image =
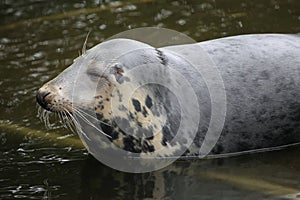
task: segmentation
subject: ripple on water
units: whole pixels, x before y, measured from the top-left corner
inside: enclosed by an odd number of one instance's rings
[[[59,73],[71,63],[81,49],[88,29],[92,29],[88,45],[90,47],[117,33],[134,27],[149,26],[166,27],[186,33],[191,37],[198,41],[226,36],[246,33],[277,32],[300,32],[299,25],[299,0],[278,0],[274,1],[266,0],[239,0],[217,1],[213,0],[201,1],[154,1],[150,3],[142,3],[122,5],[123,1],[111,1],[89,0],[84,2],[36,0],[21,1],[5,0],[0,8],[0,29],[4,31],[0,31],[0,62],[1,66],[0,81],[0,102],[1,118],[19,122],[23,125],[43,129],[43,124],[36,118],[35,97],[36,89]],[[37,139],[26,136],[17,136],[1,131],[0,136],[0,199],[12,199],[16,198],[25,199],[61,199],[67,191],[70,196],[81,186],[67,187],[73,184],[80,184],[80,162],[86,158],[86,151],[69,148],[59,148],[53,143],[41,138]],[[115,177],[113,171],[108,171],[110,176],[103,176],[103,166],[94,167],[94,172],[89,163],[85,172],[90,172],[90,178],[86,177],[83,186],[88,195],[102,194],[95,185],[95,178],[99,175],[97,184],[102,181],[107,195],[116,183],[122,183],[114,195],[126,194],[130,197],[145,190],[144,184],[135,184],[141,178],[134,178],[131,185],[127,178],[132,176],[125,173],[123,181],[119,173]],[[267,157],[262,159],[256,166],[251,168],[257,157],[247,164],[243,173],[253,177],[258,172],[257,178],[264,176],[271,178],[277,177],[278,182],[284,185],[292,185],[299,189],[299,163],[290,164],[297,161],[298,150],[292,158],[281,164],[284,168],[276,169],[280,157],[273,156],[277,161],[261,170],[261,163],[267,163]],[[173,193],[174,186],[179,185],[176,195],[180,195],[180,190],[193,194],[191,183],[187,187],[183,184],[186,177],[196,178],[187,174],[183,177],[174,175],[172,171],[166,171],[158,175],[158,189],[164,190],[164,182],[167,192]],[[236,196],[239,188],[216,180],[212,183],[222,187],[229,185],[227,190],[219,190],[212,186],[208,192],[207,198],[219,191],[221,197],[241,199],[246,195]],[[62,18],[58,18],[77,9],[103,7],[116,6],[96,13],[83,14]],[[195,194],[203,188],[201,177],[193,182],[197,187],[193,187]],[[223,172],[229,174],[240,169],[236,163]],[[30,19],[35,19],[46,16],[45,20],[29,23],[19,23]],[[198,171],[202,166],[184,168],[184,171]],[[124,183],[138,189],[133,192],[122,186]],[[6,25],[12,25],[13,29],[6,30],[2,29]],[[204,198],[206,190],[197,197]],[[281,157],[288,158],[289,152]],[[48,145],[52,148],[40,148]],[[217,165],[208,165],[217,169]],[[154,189],[146,186],[147,190]],[[256,192],[250,191],[249,195]],[[173,182],[169,180],[174,177]]]
[[[20,199],[38,199],[53,198],[55,199],[61,197],[61,195],[52,195],[52,193],[59,190],[61,186],[57,185],[49,185],[49,184],[46,178],[43,185],[35,185],[25,184],[10,186],[1,188],[0,191],[0,197],[7,199],[13,198]]]
[[[86,159],[86,155],[84,150],[72,149],[71,147],[61,148],[57,148],[53,147],[49,148],[37,148],[35,144],[24,143],[20,145],[20,147],[16,149],[11,149],[3,152],[2,157],[0,160],[0,172],[2,176],[0,180],[0,199],[12,199],[16,198],[27,199],[40,199],[44,198],[59,199],[66,194],[59,192],[64,181],[68,182],[69,180],[64,179],[64,174],[75,173],[73,168],[68,167],[64,167],[68,162],[71,167],[75,163]],[[58,174],[62,174],[61,179],[63,180],[57,182],[57,179],[53,180],[53,176],[57,176]],[[78,170],[76,166],[75,170]]]

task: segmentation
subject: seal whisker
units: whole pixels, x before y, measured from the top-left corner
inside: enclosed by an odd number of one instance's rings
[[[81,134],[87,138],[87,139],[91,141],[91,140],[85,133],[81,128],[81,125],[80,124],[75,118],[72,114],[67,111],[65,112],[68,113],[68,117],[69,115],[72,120],[74,124],[74,126],[76,130],[77,134]]]
[[[73,133],[76,133],[76,130],[79,130],[79,126],[78,128],[79,125],[77,121],[75,120],[77,119],[72,119],[71,113],[70,115],[68,112],[69,111],[64,110],[64,112],[60,113],[62,116],[63,120],[66,125],[66,127],[70,129]]]
[[[38,112],[38,116],[40,120],[44,123],[45,123],[44,116],[43,118],[44,114],[44,110],[40,107],[39,106]]]
[[[60,112],[57,114],[56,115],[57,118],[58,116],[59,122],[63,122],[63,120],[62,120]]]
[[[41,115],[40,113],[40,117],[41,121],[43,121],[47,129],[51,129],[51,125],[49,117],[49,114],[50,112],[46,110],[42,110]]]
[[[84,114],[99,122],[103,124],[111,127],[111,125],[105,122],[104,122],[101,120],[97,118],[86,112],[82,109],[78,107],[77,107],[73,109],[76,109],[76,111],[79,111]]]
[[[37,117],[39,117],[40,119],[42,111],[42,107],[39,106],[38,109]]]
[[[88,138],[83,132],[81,128],[81,126],[77,119],[67,110],[64,110],[62,113],[62,114],[64,117],[66,124],[68,127],[69,128],[70,128],[72,132],[77,133],[81,133],[83,134]],[[75,131],[74,129],[75,127]]]
[[[77,112],[79,117],[85,121],[86,123],[94,128],[104,135],[110,138],[111,138],[111,136],[105,133],[97,127],[90,121],[80,112],[82,111],[76,110],[76,112]]]
[[[58,115],[60,119],[62,124],[63,124],[65,128],[70,128],[70,129],[73,127],[70,127],[70,122],[69,117],[66,113],[65,111],[61,111],[63,112],[58,112]],[[73,132],[72,129],[71,131]]]
[[[65,109],[63,113],[61,113],[64,124],[65,122],[67,126],[71,128],[72,128],[72,123],[73,121],[69,115]]]
[[[91,30],[89,30],[88,34],[87,32],[87,37],[86,35],[85,41],[82,48],[82,55],[86,54],[86,50],[87,42],[89,35],[91,32]]]

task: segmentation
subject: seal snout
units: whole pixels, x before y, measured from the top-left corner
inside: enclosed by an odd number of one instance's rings
[[[50,84],[46,84],[43,86],[37,91],[36,96],[36,100],[39,105],[44,109],[48,111],[55,112],[62,112],[66,111],[71,113],[72,111],[72,104],[66,96],[61,86]]]
[[[45,98],[51,93],[49,92],[44,92],[39,90],[36,95],[36,99],[39,105],[43,108],[49,111],[51,111],[49,107],[48,108],[48,104]]]
[[[56,100],[56,99],[58,95],[58,88],[55,86],[48,84],[46,84],[43,86],[37,91],[36,96],[36,100],[41,107],[48,111],[54,111],[54,107]]]

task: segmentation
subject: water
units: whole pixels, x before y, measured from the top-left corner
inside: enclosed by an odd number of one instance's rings
[[[54,124],[54,130],[47,130],[36,116],[35,91],[44,83],[54,77],[71,63],[79,54],[88,31],[92,30],[87,44],[89,48],[119,32],[138,27],[153,26],[169,28],[182,32],[198,41],[246,33],[267,33],[271,32],[290,33],[300,33],[300,0],[251,0],[163,1],[148,0],[140,1],[63,1],[30,0],[25,1],[1,0],[0,5],[0,120],[0,199],[148,199],[272,199],[276,198],[283,199],[300,192],[300,164],[298,156],[299,146],[280,151],[224,159],[179,161],[168,167],[159,171],[145,174],[130,174],[119,172],[104,166],[88,155],[75,136],[58,124]]]

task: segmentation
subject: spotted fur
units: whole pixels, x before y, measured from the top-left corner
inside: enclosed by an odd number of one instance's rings
[[[147,44],[132,40],[124,39],[117,39],[104,42],[90,50],[75,60],[73,65],[68,68],[60,75],[43,86],[38,93],[37,98],[41,106],[50,111],[58,113],[64,112],[71,113],[82,112],[72,108],[93,110],[98,122],[91,123],[98,123],[103,132],[87,133],[86,138],[81,138],[85,141],[92,140],[103,148],[120,148],[127,151],[143,155],[176,156],[181,149],[186,149],[189,155],[197,155],[210,125],[212,114],[212,105],[215,99],[211,99],[211,95],[204,76],[189,61],[180,56],[186,56],[201,60],[198,67],[200,71],[204,68],[204,72],[215,69],[221,75],[226,91],[226,113],[224,125],[220,138],[211,153],[218,154],[241,152],[292,144],[300,141],[299,112],[299,61],[300,37],[295,35],[271,34],[261,35],[247,35],[225,38],[194,44],[171,46],[157,49]],[[140,87],[137,77],[130,74],[130,70],[139,65],[150,65],[154,63],[163,66],[156,74],[139,73],[141,79],[145,79],[149,76],[161,77],[165,80],[180,86],[181,82],[173,79],[172,69],[178,72],[188,80],[197,97],[196,102],[183,102],[192,107],[198,103],[200,110],[195,110],[201,117],[195,137],[192,133],[182,133],[177,141],[172,141],[176,136],[182,118],[179,104],[174,95],[166,89],[158,86]],[[102,142],[104,134],[109,143]],[[82,117],[83,121],[89,121]]]

